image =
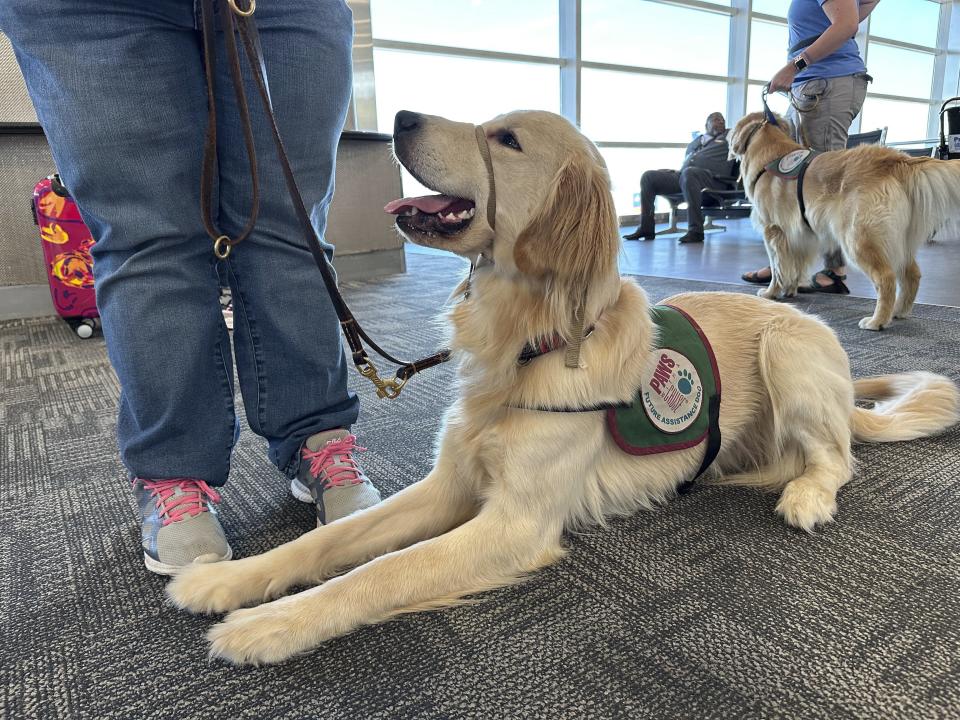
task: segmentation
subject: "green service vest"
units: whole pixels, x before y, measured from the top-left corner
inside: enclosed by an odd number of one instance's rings
[[[802,182],[802,177],[811,161],[821,153],[808,147],[790,152],[786,155],[767,164],[765,170],[785,180],[797,180]]]
[[[631,405],[611,408],[607,411],[607,426],[614,440],[623,451],[633,455],[647,455],[686,449],[708,441],[704,460],[695,477],[703,473],[715,459],[720,447],[719,415],[720,407],[720,376],[711,345],[699,326],[683,310],[667,305],[657,305],[650,310],[658,332],[657,347]]]

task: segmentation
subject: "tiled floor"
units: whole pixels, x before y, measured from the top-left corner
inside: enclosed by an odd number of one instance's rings
[[[760,268],[768,263],[762,240],[747,219],[719,222],[728,229],[722,232],[709,232],[703,245],[679,245],[676,236],[661,236],[650,242],[624,241],[621,262],[622,271],[628,273],[742,284],[740,276],[744,271]],[[960,268],[960,238],[953,232],[950,237],[920,247],[918,261],[923,275],[917,301],[928,304],[960,306],[960,284],[957,279]],[[873,285],[863,273],[849,267],[847,283],[854,296],[875,298],[876,294]],[[636,226],[622,227],[622,235],[633,231]]]
[[[744,285],[740,278],[743,272],[760,268],[767,264],[767,257],[760,237],[747,219],[719,222],[726,230],[708,232],[706,241],[701,245],[679,245],[676,239],[681,235],[661,236],[650,242],[624,241],[620,261],[621,271],[625,273],[697,280]],[[955,231],[941,232],[938,241],[920,247],[918,259],[923,275],[917,301],[921,303],[960,307],[960,283],[957,278],[960,267],[960,234]],[[867,277],[857,269],[850,267],[847,282],[854,296],[876,298],[875,289]],[[440,251],[418,247],[407,243],[407,252],[434,254]],[[621,234],[626,234],[636,229],[633,225],[621,227]]]

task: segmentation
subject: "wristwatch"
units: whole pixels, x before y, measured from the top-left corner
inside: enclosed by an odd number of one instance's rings
[[[792,62],[799,73],[808,67],[808,63],[802,53],[792,60]]]

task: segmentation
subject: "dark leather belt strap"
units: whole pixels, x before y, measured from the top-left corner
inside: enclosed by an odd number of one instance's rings
[[[287,157],[272,108],[258,35],[252,16],[255,5],[249,0],[238,0],[246,7],[238,7],[235,0],[228,3],[221,0],[219,10],[227,56],[241,117],[250,164],[253,189],[253,198],[250,216],[244,229],[235,239],[218,232],[211,218],[212,208],[213,178],[216,166],[216,148],[214,11],[213,0],[201,0],[204,51],[208,90],[208,121],[201,186],[201,204],[205,228],[213,241],[215,252],[222,260],[229,256],[231,248],[249,235],[257,219],[259,200],[256,156],[248,106],[242,79],[240,58],[235,32],[239,32],[275,143],[285,180],[301,230],[323,279],[358,371],[375,385],[379,397],[396,398],[407,380],[417,373],[449,360],[450,351],[445,349],[426,358],[415,361],[400,360],[384,350],[369,337],[350,310],[339,291],[334,273],[310,220]],[[364,348],[364,341],[379,355],[390,362],[400,366],[394,378],[381,379]]]

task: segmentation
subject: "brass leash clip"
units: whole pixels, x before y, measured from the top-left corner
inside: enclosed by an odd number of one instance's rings
[[[380,377],[372,361],[366,358],[363,365],[357,365],[357,369],[362,376],[370,380],[376,388],[378,398],[396,399],[399,395],[407,381],[398,377],[388,379],[384,379]]]

